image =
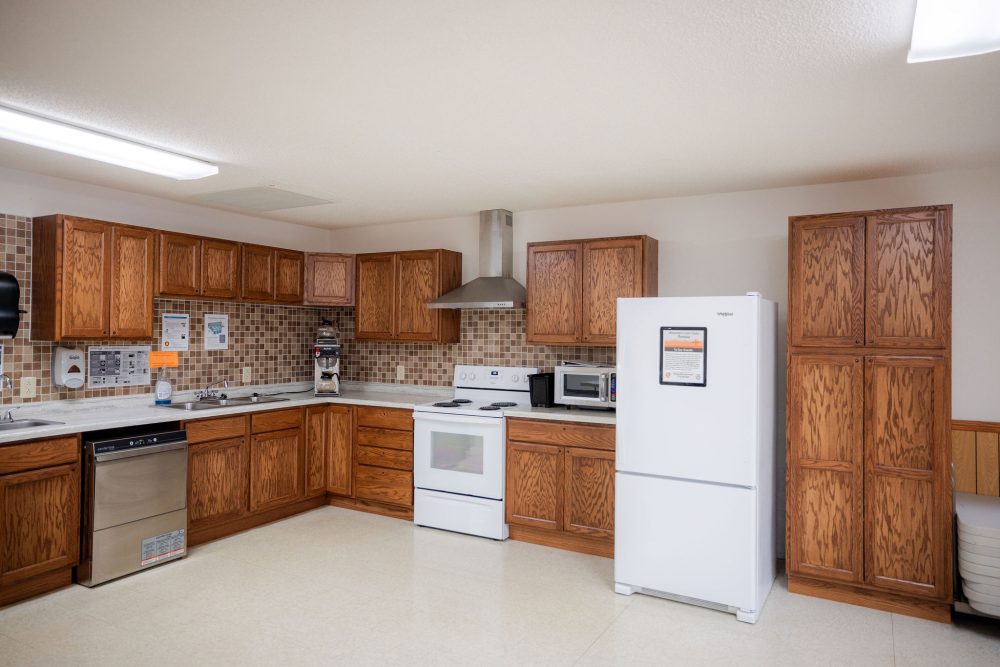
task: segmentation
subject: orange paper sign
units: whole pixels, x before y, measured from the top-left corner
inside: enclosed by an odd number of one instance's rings
[[[164,367],[175,368],[179,366],[179,358],[177,352],[159,352],[153,351],[149,353],[149,365],[151,369]]]

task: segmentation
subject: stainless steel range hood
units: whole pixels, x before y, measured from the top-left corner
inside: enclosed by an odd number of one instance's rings
[[[427,303],[430,308],[441,309],[504,309],[525,307],[526,289],[512,278],[513,244],[512,212],[501,209],[480,211],[479,251],[480,277]]]

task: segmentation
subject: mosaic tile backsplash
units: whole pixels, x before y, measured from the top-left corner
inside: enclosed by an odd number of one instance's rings
[[[191,351],[180,353],[180,368],[171,370],[175,391],[194,390],[225,376],[237,386],[244,366],[252,367],[252,385],[307,381],[313,378],[311,350],[316,328],[322,319],[331,319],[339,331],[343,348],[342,379],[347,381],[449,386],[454,364],[535,366],[548,371],[563,358],[614,364],[615,349],[532,345],[525,343],[525,310],[463,310],[461,342],[449,345],[363,341],[354,339],[354,308],[322,308],[160,298],[155,301],[154,341],[91,341],[63,344],[83,348],[89,345],[151,345],[153,350],[159,350],[162,312],[190,314]],[[21,308],[26,311],[16,340],[4,342],[4,371],[14,380],[15,390],[3,393],[2,404],[152,393],[153,386],[123,388],[70,390],[51,385],[51,358],[55,343],[30,340],[31,246],[31,219],[0,214],[3,270],[14,274],[21,286]],[[227,313],[230,319],[230,349],[225,351],[204,351],[201,333],[207,313]],[[37,378],[36,397],[21,399],[18,385],[22,377]],[[396,379],[396,365],[405,366],[405,380]]]

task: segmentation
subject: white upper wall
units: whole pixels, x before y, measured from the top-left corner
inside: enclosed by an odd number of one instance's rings
[[[514,212],[514,274],[523,283],[526,271],[526,242],[646,233],[659,240],[659,294],[664,296],[737,294],[753,290],[779,302],[779,332],[785,329],[785,303],[787,299],[787,218],[793,215],[952,203],[954,207],[953,282],[953,416],[958,419],[1000,420],[1000,348],[995,343],[1000,326],[997,287],[1000,283],[1000,169],[993,168],[854,182],[563,208]],[[463,252],[463,280],[475,277],[478,265],[478,215],[333,231],[333,250],[347,252],[444,247]]]
[[[57,213],[62,213],[152,228],[189,233],[300,250],[317,250],[329,246],[330,230],[260,218],[58,178],[0,167],[0,212],[5,214],[32,217]]]

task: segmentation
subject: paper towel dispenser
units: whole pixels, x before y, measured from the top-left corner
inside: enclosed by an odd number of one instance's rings
[[[10,339],[15,337],[19,327],[21,310],[19,310],[20,290],[18,281],[12,274],[5,272],[0,272],[0,339]]]

